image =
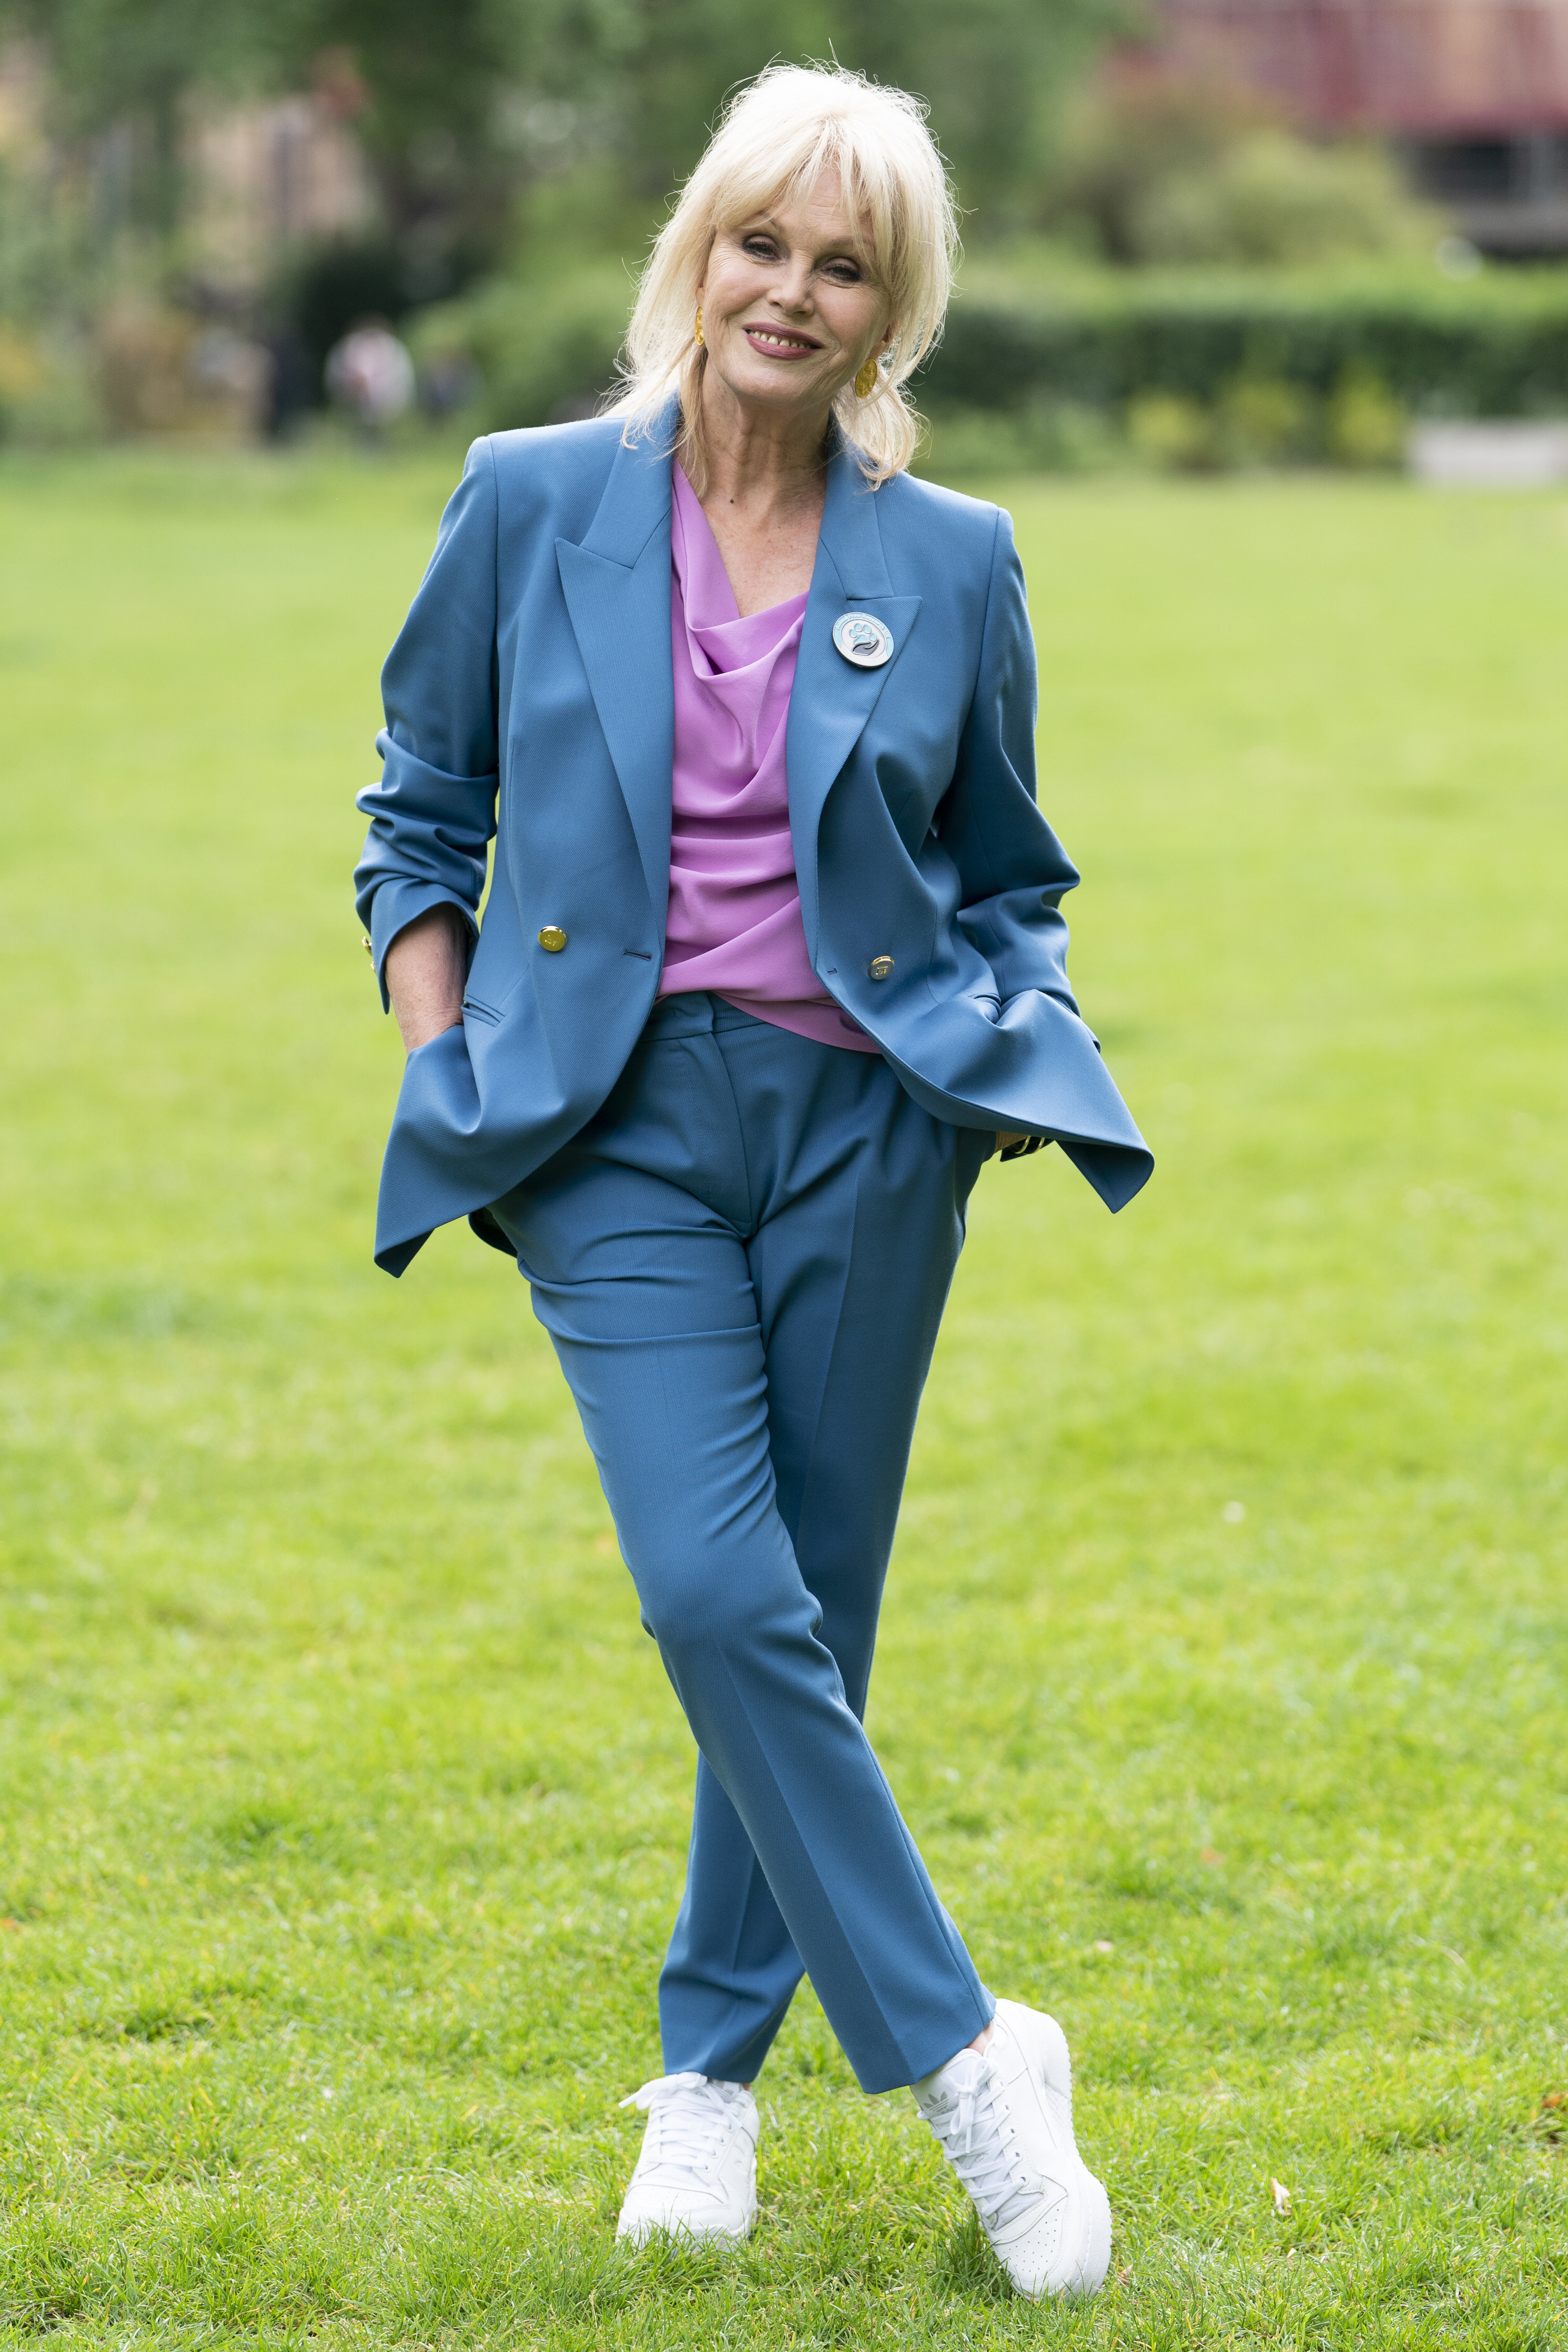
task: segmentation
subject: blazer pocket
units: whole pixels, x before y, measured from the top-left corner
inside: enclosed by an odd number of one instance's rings
[[[499,1010],[478,999],[465,995],[461,1008],[465,1023],[471,1017],[489,1025],[498,1025],[503,1017]]]

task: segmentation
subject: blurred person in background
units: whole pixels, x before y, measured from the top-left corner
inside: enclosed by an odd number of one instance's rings
[[[326,386],[331,398],[353,415],[365,437],[375,439],[408,411],[415,398],[416,373],[409,351],[382,320],[368,320],[356,326],[332,347],[326,362]]]
[[[917,101],[842,72],[775,68],[738,97],[653,249],[631,323],[624,394],[607,416],[476,442],[384,678],[384,779],[360,796],[372,825],[356,883],[369,948],[409,1052],[383,1176],[376,1257],[399,1275],[437,1224],[462,1216],[518,1262],[575,1397],[642,1610],[700,1750],[687,1885],[658,1988],[665,2074],[632,2095],[649,2118],[618,2230],[733,2243],[752,2227],[758,2115],[751,2089],[805,1970],[865,2090],[910,2086],[1016,2286],[1027,2296],[1095,2292],[1110,2260],[1110,2209],[1073,2140],[1068,2044],[1051,2017],[992,1996],[936,1894],[862,1727],[878,1612],[921,1393],[982,1163],[1058,1141],[1114,1210],[1139,1190],[1152,1163],[1068,989],[1060,898],[1078,878],[1034,800],[1035,655],[1008,517],[909,476],[918,426],[901,389],[942,330],[956,245],[952,200]],[[481,933],[476,922],[492,835],[495,874]]]

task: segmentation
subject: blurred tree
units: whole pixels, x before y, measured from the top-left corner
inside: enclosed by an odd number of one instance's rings
[[[1152,80],[1086,92],[1067,122],[1060,148],[1042,184],[1042,223],[1118,264],[1242,262],[1280,266],[1373,252],[1428,252],[1446,225],[1440,215],[1410,196],[1388,154],[1375,147],[1352,144],[1320,146],[1294,135],[1246,94]]]
[[[132,158],[128,196],[133,218],[158,232],[171,231],[178,220],[182,191],[180,161],[183,100],[194,80],[237,86],[262,70],[268,55],[267,12],[253,0],[15,0],[0,10],[0,31],[10,26],[39,35],[46,43],[67,130],[88,135],[127,121],[145,132]]]
[[[1069,112],[1054,168],[1044,187],[1045,225],[1091,242],[1104,258],[1126,266],[1146,259],[1146,222],[1173,180],[1211,168],[1246,132],[1270,120],[1255,100],[1228,89],[1193,88],[1159,81],[1084,91]]]
[[[1028,209],[1035,183],[1052,145],[1059,100],[1096,47],[1131,21],[1133,12],[1124,0],[838,0],[830,11],[837,54],[842,62],[927,97],[932,127],[952,167],[962,200],[977,215],[973,226],[984,235],[1016,226]]]
[[[26,23],[47,41],[67,124],[82,135],[117,127],[132,142],[130,208],[136,226],[165,236],[180,218],[182,125],[194,91],[314,87],[324,104],[354,120],[379,183],[387,229],[405,258],[411,295],[437,295],[503,256],[520,189],[553,181],[585,192],[584,244],[604,236],[617,205],[616,243],[648,226],[697,158],[728,91],[774,57],[830,57],[927,97],[933,128],[979,228],[1016,226],[1025,215],[1059,90],[1095,41],[1124,21],[1129,0],[0,0],[0,18]]]
[[[315,87],[333,110],[355,115],[381,186],[390,227],[400,237],[440,219],[446,239],[469,226],[477,208],[508,183],[505,161],[492,132],[498,93],[516,79],[538,12],[521,0],[445,0],[438,10],[424,0],[12,0],[8,16],[46,40],[66,127],[80,134],[124,124],[141,132],[132,196],[136,224],[163,233],[177,225],[183,118],[192,92]]]
[[[1049,140],[1057,97],[1095,46],[1129,18],[1124,0],[623,0],[622,65],[617,99],[628,165],[640,192],[661,197],[694,165],[727,91],[773,58],[829,58],[922,95],[964,202],[998,227],[1026,207],[1027,192]]]
[[[521,84],[558,79],[550,0],[444,0],[438,8],[426,0],[273,0],[276,54],[280,69],[323,89],[358,89],[360,104],[346,101],[374,171],[390,233],[407,254],[415,292],[439,293],[496,255],[505,238],[510,194],[529,161],[507,134],[509,99]]]

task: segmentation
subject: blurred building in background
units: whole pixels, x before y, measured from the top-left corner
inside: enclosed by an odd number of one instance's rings
[[[1315,136],[1375,135],[1398,146],[1420,191],[1446,206],[1471,244],[1501,258],[1568,254],[1568,0],[1157,0],[1158,35],[1127,58],[1129,71],[1158,73],[1192,86],[1228,86],[1271,102],[1291,124]]]
[[[206,91],[184,106],[179,141],[179,266],[212,296],[250,297],[275,271],[280,253],[363,233],[376,217],[376,188],[353,124],[365,98],[342,52],[327,54],[309,89],[236,103]],[[100,253],[139,225],[136,197],[153,133],[147,120],[132,111],[79,139],[62,138],[50,119],[52,92],[47,53],[37,40],[0,37],[0,166],[15,183],[27,177],[62,205],[78,203],[91,241]]]
[[[211,289],[249,297],[272,276],[280,255],[314,243],[362,235],[376,219],[375,188],[351,122],[312,91],[211,111],[195,119],[189,132],[190,194],[186,229],[191,270]]]

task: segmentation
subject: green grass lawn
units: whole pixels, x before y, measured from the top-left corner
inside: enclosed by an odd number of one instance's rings
[[[1561,2347],[1567,2340],[1568,1974],[1563,874],[1568,869],[1568,501],[1432,498],[1393,485],[1010,485],[1042,651],[1044,802],[1089,877],[1076,901],[1076,979],[1161,1167],[1115,1222],[1058,1154],[985,1172],[922,1420],[885,1620],[871,1730],[939,1883],[993,1988],[1058,2014],[1079,2060],[1080,2138],[1117,2215],[1109,2290],[1078,2313],[1012,2300],[906,2096],[863,2099],[807,1994],[763,2080],[762,2226],[740,2256],[617,2255],[612,2223],[642,2123],[616,2102],[658,2068],[655,1973],[680,1885],[693,1752],[634,1604],[567,1396],[515,1273],[460,1229],[438,1236],[399,1286],[370,1265],[376,1167],[399,1072],[348,901],[383,654],[419,574],[449,467],[142,457],[0,471],[0,711],[3,715],[5,1547],[0,1565],[0,2337],[121,2346],[992,2347]]]

